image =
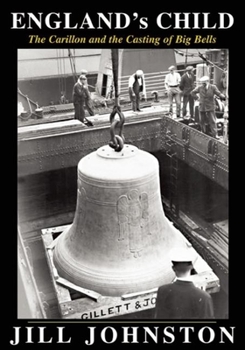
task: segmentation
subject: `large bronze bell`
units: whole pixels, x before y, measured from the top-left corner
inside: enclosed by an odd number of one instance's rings
[[[148,290],[169,282],[174,278],[169,255],[172,248],[186,246],[186,240],[165,216],[162,206],[159,181],[159,166],[158,161],[154,156],[131,145],[126,144],[121,152],[116,152],[108,146],[104,146],[81,159],[78,165],[78,187],[76,211],[73,224],[58,237],[54,252],[54,263],[60,276],[81,287],[95,291],[107,296],[120,296],[124,294]]]

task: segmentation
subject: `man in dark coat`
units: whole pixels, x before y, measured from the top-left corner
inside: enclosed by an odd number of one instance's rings
[[[176,275],[176,280],[172,283],[160,286],[157,293],[157,298],[155,312],[155,319],[184,319],[188,320],[193,319],[214,319],[213,303],[211,297],[207,292],[200,289],[194,285],[190,278],[193,267],[192,261],[193,259],[189,252],[187,252],[187,248],[185,249],[176,249],[171,260],[173,265],[172,267]]]
[[[193,69],[195,69],[191,66],[187,66],[189,67],[186,67],[186,72],[182,75],[179,88],[182,90],[183,100],[183,106],[182,113],[183,117],[186,117],[187,113],[187,105],[189,102],[189,113],[191,118],[193,119],[194,115],[194,99],[192,95],[191,96],[191,92],[194,88],[195,77],[193,73]]]
[[[93,108],[93,102],[91,98],[90,97],[90,91],[88,90],[89,94],[89,98],[86,98],[85,101],[85,105],[91,117],[92,116],[94,115]],[[88,89],[88,78],[87,79],[88,71],[86,69],[82,69],[80,75],[85,76],[87,80],[86,83]]]
[[[91,101],[90,93],[88,89],[86,76],[84,75],[80,75],[77,82],[75,84],[73,88],[73,102],[75,110],[75,119],[77,119],[84,123],[85,119],[85,111],[84,106],[85,104],[87,108],[90,115],[93,116],[94,112],[92,108]]]
[[[197,99],[197,94],[199,94],[199,112],[201,131],[207,134],[207,130],[206,126],[208,125],[210,126],[211,136],[218,139],[217,132],[216,120],[215,109],[215,102],[214,98],[216,94],[220,99],[225,100],[226,98],[218,89],[215,85],[209,83],[209,76],[204,76],[200,79],[201,85],[196,87],[191,93],[194,99]]]

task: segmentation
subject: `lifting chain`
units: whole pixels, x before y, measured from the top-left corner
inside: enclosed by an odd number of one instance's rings
[[[110,121],[111,125],[110,130],[111,139],[109,143],[109,146],[115,150],[116,152],[120,152],[123,149],[125,140],[123,135],[123,131],[125,119],[120,107],[121,106],[115,105],[111,114],[110,115]],[[115,120],[115,117],[117,113],[120,119],[121,120]],[[120,129],[119,130],[118,134],[116,134],[116,129]]]
[[[113,78],[114,85],[115,91],[115,105],[111,114],[110,115],[110,121],[111,125],[110,130],[111,139],[109,142],[109,146],[115,150],[116,152],[120,152],[123,149],[124,145],[123,127],[124,127],[125,118],[121,110],[119,103],[119,99],[118,78],[118,68],[119,64],[118,49],[111,49],[112,66]],[[119,117],[119,119],[115,120],[115,117],[117,113]],[[120,129],[119,130],[118,134],[116,134],[116,129]]]

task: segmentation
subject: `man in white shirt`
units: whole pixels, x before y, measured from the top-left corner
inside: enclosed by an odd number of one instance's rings
[[[137,70],[134,74],[130,76],[128,83],[129,93],[130,99],[132,103],[132,107],[133,111],[141,111],[139,107],[140,96],[140,92],[145,99],[146,97],[146,90],[145,85],[144,74],[142,70]]]
[[[170,66],[168,69],[170,73],[167,74],[165,78],[165,86],[167,91],[169,102],[169,111],[172,115],[173,111],[173,99],[175,99],[176,107],[176,116],[180,118],[181,98],[181,91],[179,87],[180,81],[181,81],[181,77],[179,73],[176,70],[175,66]]]

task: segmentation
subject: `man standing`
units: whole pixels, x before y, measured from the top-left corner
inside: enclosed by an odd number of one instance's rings
[[[209,76],[204,76],[200,79],[201,85],[195,88],[191,93],[195,100],[197,98],[197,94],[199,94],[199,112],[201,131],[204,133],[208,134],[207,127],[209,125],[212,137],[218,138],[217,133],[216,119],[215,110],[215,102],[214,98],[216,94],[220,99],[225,100],[226,98],[218,89],[215,85],[209,83]]]
[[[180,85],[181,86],[179,86],[182,91],[183,97],[183,111],[182,109],[183,118],[186,117],[187,113],[187,105],[189,102],[189,110],[190,118],[193,119],[194,115],[194,100],[192,94],[191,96],[191,92],[194,88],[195,77],[193,73],[193,69],[195,69],[191,66],[187,66],[189,67],[186,67],[186,71],[181,78]]]
[[[167,74],[165,78],[165,86],[167,91],[169,102],[169,111],[172,115],[173,111],[173,99],[175,99],[176,107],[176,116],[180,118],[181,97],[180,99],[181,91],[179,87],[179,86],[181,79],[180,75],[179,73],[174,70],[176,70],[175,66],[170,66],[168,69],[170,73]]]
[[[91,99],[90,94],[88,90],[87,84],[87,80],[85,75],[80,75],[77,82],[75,84],[73,88],[73,100],[75,111],[75,119],[77,119],[84,123],[85,117],[85,113],[84,104],[86,104],[86,106],[90,115],[93,116],[94,112],[91,106],[90,101]]]
[[[130,99],[132,103],[132,110],[135,111],[141,111],[139,107],[140,96],[140,92],[145,99],[146,97],[146,89],[145,85],[144,74],[142,70],[137,70],[134,74],[130,76],[128,83],[129,93]]]
[[[202,290],[195,286],[191,280],[191,272],[193,269],[193,258],[187,248],[180,248],[174,250],[171,257],[172,267],[176,275],[176,278],[174,282],[159,287],[157,294],[157,298],[155,312],[155,318],[158,319],[212,319],[214,318],[213,303],[211,296],[207,292]]]
[[[87,87],[90,98],[87,98],[85,101],[85,105],[88,111],[91,116],[95,114],[90,114],[94,112],[90,112],[93,110],[93,102],[91,98],[91,94],[89,90],[88,80],[87,75],[88,75],[88,71],[85,69],[83,69],[82,68],[80,76],[81,75],[85,76],[87,80],[86,81],[86,87]]]

